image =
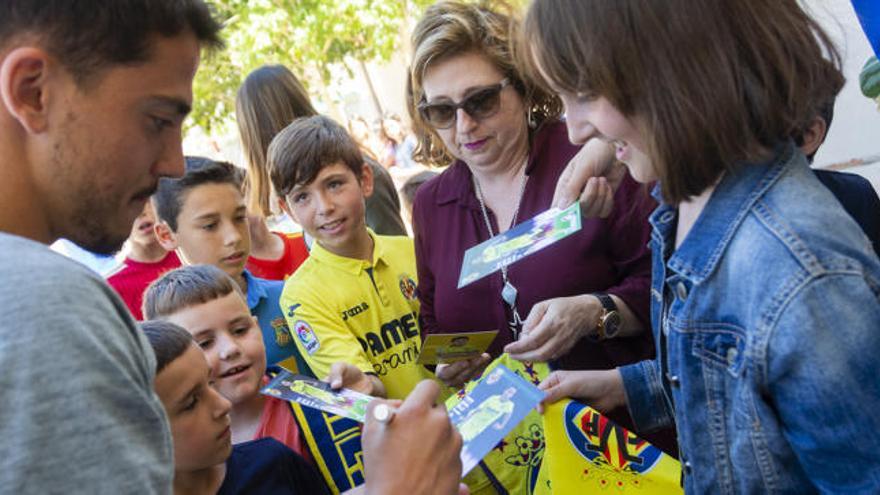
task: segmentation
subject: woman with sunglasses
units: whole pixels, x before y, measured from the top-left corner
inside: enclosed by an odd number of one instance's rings
[[[426,163],[451,166],[419,189],[413,209],[423,334],[499,330],[487,354],[477,359],[437,367],[437,377],[456,387],[479,373],[489,360],[506,351],[521,360],[548,361],[564,369],[609,369],[653,355],[648,319],[650,266],[648,215],[656,204],[631,177],[624,177],[613,198],[618,204],[631,205],[603,218],[584,219],[582,231],[479,281],[458,289],[457,284],[464,251],[550,208],[555,186],[564,167],[580,149],[569,143],[564,123],[560,122],[561,103],[555,96],[537,87],[519,73],[509,50],[509,39],[515,28],[510,16],[477,3],[439,2],[427,10],[413,33],[414,56],[408,88],[409,106],[419,144],[415,155]],[[613,419],[629,424],[623,409]]]

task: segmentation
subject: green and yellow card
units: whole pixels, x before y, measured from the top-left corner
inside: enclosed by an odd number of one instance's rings
[[[466,333],[442,334],[429,334],[422,344],[421,352],[417,362],[421,364],[430,364],[451,363],[477,357],[486,351],[497,335],[497,330]]]

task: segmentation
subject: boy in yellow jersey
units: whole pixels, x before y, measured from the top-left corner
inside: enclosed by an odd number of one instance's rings
[[[352,363],[364,373],[353,389],[376,396],[403,399],[420,380],[433,377],[430,372],[417,363],[421,343],[418,321],[419,306],[416,294],[416,269],[413,243],[408,237],[378,236],[365,226],[365,200],[372,192],[372,174],[355,142],[340,125],[321,115],[296,120],[273,139],[268,151],[269,171],[282,209],[292,216],[315,241],[310,256],[286,282],[280,301],[293,337],[307,363],[317,376],[326,376],[334,362]]]

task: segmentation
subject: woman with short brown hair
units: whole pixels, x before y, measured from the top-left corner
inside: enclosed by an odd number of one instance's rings
[[[661,204],[652,215],[652,320],[658,358],[609,370],[553,373],[542,385],[552,402],[566,395],[585,400],[600,410],[626,406],[640,429],[677,426],[686,493],[877,493],[880,489],[880,462],[874,452],[880,443],[880,385],[880,264],[863,232],[810,170],[806,160],[789,136],[815,113],[816,95],[827,95],[827,85],[841,76],[828,77],[828,63],[839,67],[839,55],[826,34],[795,0],[535,0],[528,11],[523,39],[525,63],[565,104],[569,134],[575,143],[597,137],[615,144],[617,157],[640,182],[659,181],[654,192]]]

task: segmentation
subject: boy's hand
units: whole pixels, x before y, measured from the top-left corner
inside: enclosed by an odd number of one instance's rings
[[[479,375],[491,361],[491,356],[487,353],[483,353],[481,356],[453,363],[445,363],[436,365],[435,376],[449,387],[459,388],[473,378]]]
[[[568,397],[582,401],[604,414],[620,406],[626,405],[626,395],[621,373],[616,369],[610,370],[560,371],[553,372],[537,386],[548,394],[539,406],[539,411],[543,413],[543,406],[554,403]]]
[[[460,484],[462,465],[460,458],[462,439],[449,420],[445,407],[436,404],[440,389],[437,383],[425,379],[417,385],[414,390],[387,421],[383,422],[374,419],[373,410],[381,403],[395,408],[397,401],[374,400],[368,405],[362,439],[367,494],[398,495],[433,494],[450,495],[462,493]]]
[[[324,381],[329,383],[332,389],[337,390],[343,388],[350,389],[365,394],[377,397],[385,397],[386,393],[384,386],[378,378],[372,375],[368,375],[352,364],[341,362],[336,362],[331,367],[330,372]]]

